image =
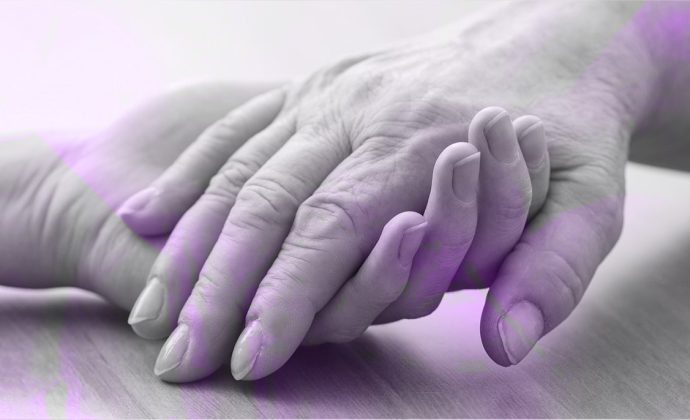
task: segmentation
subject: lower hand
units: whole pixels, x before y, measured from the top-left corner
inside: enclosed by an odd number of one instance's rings
[[[72,286],[94,291],[128,311],[145,284],[145,279],[167,236],[143,239],[132,233],[114,212],[128,197],[153,181],[210,125],[236,106],[266,89],[266,86],[239,86],[222,83],[195,85],[163,95],[138,107],[103,131],[87,136],[80,141],[55,135],[7,136],[0,137],[0,200],[2,207],[0,214],[0,285],[33,288]],[[226,133],[216,127],[206,130],[202,138],[222,137]],[[227,143],[224,137],[219,142]]]

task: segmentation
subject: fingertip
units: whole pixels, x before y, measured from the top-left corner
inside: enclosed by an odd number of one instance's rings
[[[233,377],[237,380],[250,380],[257,379],[262,376],[254,371],[258,359],[263,345],[263,330],[260,322],[258,319],[249,323],[240,336],[234,349],[231,360],[231,370]]]
[[[163,322],[159,320],[141,320],[143,321],[129,322],[132,329],[139,337],[150,340],[159,340],[168,337],[175,326],[167,322]]]
[[[133,195],[122,204],[119,211],[126,214],[131,214],[139,212],[146,208],[155,196],[159,195],[159,190],[153,187],[148,187],[138,192]]]
[[[513,123],[518,139],[526,134],[530,130],[534,128],[543,121],[538,117],[534,115],[524,115],[514,120]]]
[[[283,366],[294,353],[307,335],[318,311],[310,297],[305,292],[294,289],[279,290],[271,287],[260,287],[253,298],[252,303],[246,315],[245,327],[236,343],[233,353],[231,365],[234,371],[233,375],[244,380],[254,380],[268,376]]]
[[[398,254],[398,260],[402,267],[408,270],[410,269],[424,237],[428,223],[425,221],[417,225],[409,228],[404,233],[399,245]],[[402,286],[400,290],[402,293]]]
[[[396,214],[384,227],[377,243],[371,253],[370,258],[374,261],[388,264],[396,259],[404,266],[413,258],[423,238],[426,231],[427,223],[425,217],[418,213],[411,211]]]
[[[469,139],[470,143],[475,144],[480,151],[487,152],[486,155],[492,156],[496,162],[510,165],[517,161],[519,156],[519,151],[515,132],[509,114],[503,108],[495,107],[487,107],[478,112],[472,120],[469,127]]]
[[[470,124],[470,128],[479,128],[483,131],[485,127],[489,126],[492,121],[495,121],[500,118],[503,114],[507,114],[507,112],[504,108],[496,106],[490,106],[482,109],[474,116]]]
[[[149,187],[139,191],[127,199],[118,209],[116,213],[126,224],[136,231],[141,223],[141,215],[145,209],[149,206],[154,197],[159,193],[157,189]]]
[[[131,230],[140,235],[149,236],[169,234],[175,224],[170,222],[170,209],[164,209],[163,211],[158,203],[162,196],[162,192],[156,188],[150,187],[136,193],[122,204],[116,213],[120,218]]]
[[[172,382],[184,382],[197,378],[189,378],[184,375],[184,369],[180,369],[186,356],[189,347],[190,339],[190,332],[189,327],[185,324],[180,324],[173,332],[163,345],[154,366],[154,372],[156,376],[165,381]]]
[[[481,154],[475,146],[469,143],[459,142],[449,146],[444,150],[436,161],[432,183],[432,194],[434,197],[438,195],[445,197],[450,190],[461,201],[467,203],[475,202],[478,188],[478,183],[480,160]]]
[[[468,138],[470,143],[476,146],[479,150],[483,149],[483,145],[486,141],[485,131],[500,120],[504,116],[508,115],[507,111],[501,107],[491,106],[482,109],[473,117],[469,125],[469,134]]]
[[[517,119],[514,123],[515,129],[518,137],[518,142],[527,166],[531,170],[539,169],[543,164],[548,156],[544,126],[540,119],[535,116],[525,116]]]
[[[410,228],[421,224],[426,220],[423,215],[413,211],[405,211],[407,212],[402,212],[393,217],[383,228],[384,232],[387,231],[394,230],[402,232]]]
[[[451,166],[460,161],[479,152],[479,151],[475,145],[467,142],[456,142],[446,147],[441,153],[436,161],[436,165],[440,165],[444,166],[449,165]]]
[[[523,300],[511,306],[506,313],[499,318],[498,325],[499,336],[504,352],[512,365],[517,364],[525,358],[541,337],[544,330],[544,319],[541,310],[534,304],[526,300]]]
[[[148,283],[137,299],[131,311],[128,319],[128,323],[137,335],[143,338],[150,339],[161,339],[166,337],[171,333],[175,326],[175,324],[169,322],[165,316],[166,298],[166,293],[165,286],[157,277],[153,277]]]

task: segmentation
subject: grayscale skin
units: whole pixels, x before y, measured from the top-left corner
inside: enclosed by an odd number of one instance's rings
[[[427,207],[435,162],[446,148],[465,139],[481,152],[477,217],[473,238],[435,238],[437,234],[472,230],[463,225],[441,230],[431,221],[405,288],[375,319],[376,323],[423,316],[435,310],[445,290],[491,287],[481,322],[482,341],[490,357],[503,366],[522,361],[537,340],[564,320],[577,304],[596,269],[618,239],[622,225],[624,169],[630,138],[639,126],[652,120],[653,102],[663,90],[664,61],[657,56],[666,6],[625,3],[575,3],[504,4],[446,30],[395,48],[348,59],[321,70],[308,79],[270,94],[285,97],[275,121],[240,148],[210,185],[217,190],[197,202],[224,202],[227,218],[214,227],[218,240],[211,245],[194,240],[195,224],[186,214],[177,226],[187,238],[162,252],[166,260],[154,266],[152,291],[148,288],[129,319],[141,336],[160,337],[172,332],[156,363],[156,372],[167,381],[189,381],[208,375],[225,362],[233,345],[232,368],[237,379],[258,379],[278,369],[302,342],[330,341],[317,319],[322,311],[335,315],[327,306],[372,252],[385,225],[396,215],[407,211],[436,213],[436,206]],[[550,163],[549,192],[543,206],[524,231],[531,195],[528,171],[520,154],[510,117],[538,115],[547,134]],[[162,218],[166,192],[160,189],[133,197],[137,210],[124,206],[120,214],[135,229],[148,234],[170,230],[185,208]],[[340,322],[337,342],[357,335],[362,326],[355,322],[348,329]],[[497,137],[512,139],[493,146],[486,133],[494,127]],[[252,103],[252,112],[275,112],[275,107]],[[236,124],[248,120],[249,107]],[[520,126],[524,135],[536,132]],[[483,107],[499,104],[504,110]]]
[[[191,283],[167,281],[166,285],[192,285],[188,295],[171,293],[158,298],[166,312],[162,328],[175,329],[162,350],[155,369],[165,381],[188,381],[207,376],[232,355],[233,372],[238,379],[258,379],[278,369],[300,343],[351,339],[362,329],[335,324],[349,318],[347,302],[369,284],[367,274],[391,265],[376,263],[391,257],[392,243],[399,242],[398,257],[409,255],[421,229],[425,232],[416,252],[436,259],[433,216],[445,210],[431,203],[433,185],[448,188],[450,161],[472,173],[469,143],[480,152],[475,228],[461,225],[472,216],[447,220],[458,225],[444,233],[475,231],[471,243],[453,242],[456,258],[445,261],[443,274],[420,286],[416,279],[427,278],[414,257],[404,288],[395,274],[385,299],[403,292],[379,314],[380,300],[359,312],[377,322],[422,316],[434,310],[443,291],[490,286],[480,331],[487,354],[502,366],[521,362],[537,340],[564,320],[577,305],[595,270],[621,234],[625,165],[631,140],[643,133],[665,132],[668,144],[683,144],[675,134],[687,132],[687,82],[687,45],[667,26],[669,14],[687,13],[687,4],[583,3],[537,4],[503,4],[447,30],[393,49],[345,60],[316,73],[313,77],[251,101],[225,123],[210,125],[225,113],[259,92],[232,97],[211,93],[163,97],[90,140],[57,151],[42,139],[0,142],[0,197],[5,205],[0,220],[3,231],[0,282],[34,288],[71,284],[93,290],[124,307],[131,307],[153,268],[192,238],[186,264],[164,275],[190,277]],[[483,193],[491,157],[508,166],[515,142],[492,149],[491,136],[482,132],[502,120],[500,109],[479,110],[493,104],[502,106],[509,116],[539,115],[548,141],[550,169],[544,203],[527,226],[529,163],[514,177],[494,186],[515,200],[498,209],[487,205],[497,194]],[[185,148],[207,136],[235,151],[205,155],[217,174],[209,184],[217,191],[206,195],[197,176],[180,177],[166,189],[149,190]],[[181,223],[199,203],[205,203],[221,222],[201,231],[176,232],[183,226],[195,228],[195,219]],[[158,334],[150,305],[138,305],[131,318],[137,332],[147,336],[145,322]],[[506,137],[517,138],[524,157],[532,156],[522,138],[536,131],[515,122],[499,125]],[[345,332],[333,338],[310,328],[332,322]],[[206,113],[208,104],[226,100],[224,111]],[[453,263],[460,266],[452,279],[445,278]],[[497,215],[496,223],[481,220],[484,213]],[[497,246],[482,236],[493,229]],[[151,236],[141,239],[123,224],[124,219],[134,231]],[[166,240],[171,230],[185,241]],[[334,297],[337,309],[326,310]],[[142,296],[157,295],[147,288]]]

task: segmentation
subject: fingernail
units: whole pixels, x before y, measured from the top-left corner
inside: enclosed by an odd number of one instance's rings
[[[137,299],[131,312],[128,321],[128,325],[134,325],[144,321],[156,319],[158,318],[162,309],[164,301],[164,287],[157,277],[153,277],[148,283]]]
[[[426,229],[428,223],[426,221],[409,228],[404,232],[401,241],[398,252],[398,258],[401,264],[405,267],[410,267],[424,237]]]
[[[118,214],[132,213],[140,211],[146,207],[153,197],[155,197],[159,192],[154,188],[150,187],[136,193],[125,202],[122,206],[118,212]]]
[[[179,324],[170,336],[163,347],[156,361],[154,369],[154,373],[159,376],[176,368],[180,365],[188,347],[189,341],[189,327],[185,324]]]
[[[512,123],[507,112],[503,111],[486,124],[484,131],[488,146],[493,156],[499,161],[505,163],[512,163],[518,158],[518,147],[514,130]]]
[[[480,153],[476,152],[471,155],[460,160],[453,168],[452,187],[454,193],[459,200],[466,203],[470,203],[475,201],[477,197],[478,185],[478,180],[480,164]]]
[[[505,352],[513,365],[519,363],[529,352],[534,346],[541,336],[543,332],[544,322],[541,311],[537,307],[531,303],[526,301],[522,301],[512,306],[508,312],[499,319],[498,329]]]
[[[233,352],[231,364],[232,375],[237,380],[242,380],[248,375],[254,366],[260,352],[262,344],[262,327],[258,320],[254,320],[246,327],[240,336]]]
[[[537,122],[521,132],[518,139],[523,156],[528,167],[534,169],[539,167],[545,159],[547,151],[543,123]]]

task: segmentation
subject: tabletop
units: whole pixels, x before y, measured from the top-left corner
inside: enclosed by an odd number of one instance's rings
[[[448,295],[436,312],[427,318],[371,328],[361,339],[349,344],[302,348],[280,371],[262,381],[237,383],[226,368],[204,381],[182,385],[165,384],[153,376],[153,365],[161,343],[139,339],[126,324],[127,315],[89,293],[69,289],[34,291],[0,288],[0,417],[597,417],[690,417],[690,175],[630,165],[625,228],[622,239],[600,269],[578,308],[566,322],[543,339],[520,366],[505,368],[495,365],[484,352],[479,338],[479,319],[486,291],[465,291]],[[449,0],[399,1],[379,1],[362,8],[360,2],[145,2],[2,2],[0,14],[0,48],[14,65],[0,67],[0,124],[4,131],[35,130],[39,123],[50,129],[79,126],[100,127],[129,104],[156,93],[171,84],[207,79],[260,80],[289,80],[346,55],[372,49],[449,24],[486,3]]]
[[[0,417],[491,417],[690,417],[690,227],[690,175],[629,164],[626,220],[622,239],[600,269],[576,311],[560,327],[548,334],[519,366],[505,368],[495,365],[485,354],[479,339],[479,319],[486,291],[464,291],[448,295],[435,313],[423,319],[370,328],[363,337],[349,344],[301,348],[289,362],[275,374],[258,382],[236,383],[227,366],[208,379],[185,385],[166,384],[158,380],[151,371],[161,343],[137,338],[125,322],[128,315],[89,293],[68,289],[34,291],[0,288]]]

